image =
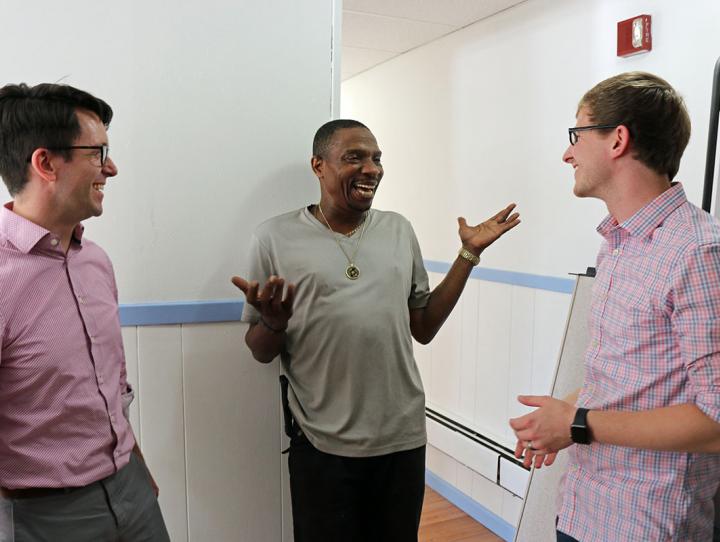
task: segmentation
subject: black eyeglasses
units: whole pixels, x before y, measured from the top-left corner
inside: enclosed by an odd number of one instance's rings
[[[605,129],[611,129],[615,128],[620,125],[617,124],[613,125],[593,125],[578,127],[574,127],[568,128],[569,139],[571,145],[575,145],[578,140],[578,136],[577,132],[594,130]]]
[[[106,163],[107,159],[109,155],[109,145],[86,146],[82,146],[78,145],[79,146],[53,147],[47,147],[48,150],[57,151],[80,149],[88,150],[92,150],[99,151],[97,158],[99,158],[99,163],[94,164],[99,167],[104,167]],[[27,159],[29,163],[31,160],[31,157]]]

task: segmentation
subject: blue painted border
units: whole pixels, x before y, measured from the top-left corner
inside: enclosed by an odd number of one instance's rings
[[[240,300],[220,300],[218,301],[184,301],[153,303],[127,304],[120,305],[120,321],[122,326],[135,326],[240,321],[244,302]],[[570,294],[573,292],[575,280],[568,278],[562,278],[486,268],[474,268],[470,278],[494,282]],[[424,260],[425,266],[428,272],[447,273],[451,267],[450,263],[428,260]]]
[[[198,301],[126,304],[120,305],[120,320],[121,326],[138,326],[172,324],[205,323],[212,322],[239,321],[241,317],[244,303],[240,300],[222,300],[218,301]]]
[[[476,267],[471,273],[470,278],[513,285],[562,293],[572,294],[576,280],[569,278],[564,278],[501,270],[481,267]],[[447,273],[452,265],[450,263],[430,260],[424,260],[426,271],[438,273]]]
[[[426,484],[439,493],[445,498],[477,521],[508,542],[512,542],[515,536],[515,528],[510,524],[438,476],[427,469],[425,470]]]

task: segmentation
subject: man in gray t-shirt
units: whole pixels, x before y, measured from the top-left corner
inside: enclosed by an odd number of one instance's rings
[[[398,214],[370,209],[383,173],[380,150],[372,133],[358,121],[337,120],[324,124],[315,135],[311,165],[320,182],[321,203],[275,217],[260,225],[253,236],[248,278],[233,277],[233,282],[247,296],[242,320],[251,324],[245,339],[257,361],[268,363],[279,355],[289,382],[288,398],[293,424],[289,461],[295,541],[416,541],[424,490],[425,429],[424,392],[412,351],[412,337],[424,344],[432,340],[458,300],[473,266],[479,264],[479,254],[500,236],[520,222],[512,204],[478,226],[470,227],[463,218],[458,219],[462,248],[446,277],[431,293],[419,246],[410,222]]]

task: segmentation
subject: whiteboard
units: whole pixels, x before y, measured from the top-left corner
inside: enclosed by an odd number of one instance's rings
[[[562,452],[557,455],[555,463],[550,467],[544,467],[538,470],[532,469],[514,542],[556,542],[555,520],[559,495],[559,484],[563,475],[567,468],[567,453]],[[581,387],[584,379],[584,355],[589,341],[588,328],[588,319],[594,278],[580,274],[577,279],[562,345],[556,369],[551,394],[555,398],[563,398]]]

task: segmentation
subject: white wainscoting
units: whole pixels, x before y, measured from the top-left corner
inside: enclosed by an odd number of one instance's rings
[[[253,361],[243,341],[246,326],[240,323],[214,323],[208,324],[126,327],[122,329],[129,379],[136,388],[136,399],[131,408],[131,421],[150,469],[160,487],[160,504],[173,542],[275,542],[292,539],[282,526],[288,526],[289,506],[283,512],[283,493],[281,472],[284,468],[281,450],[278,364],[263,365]]]

